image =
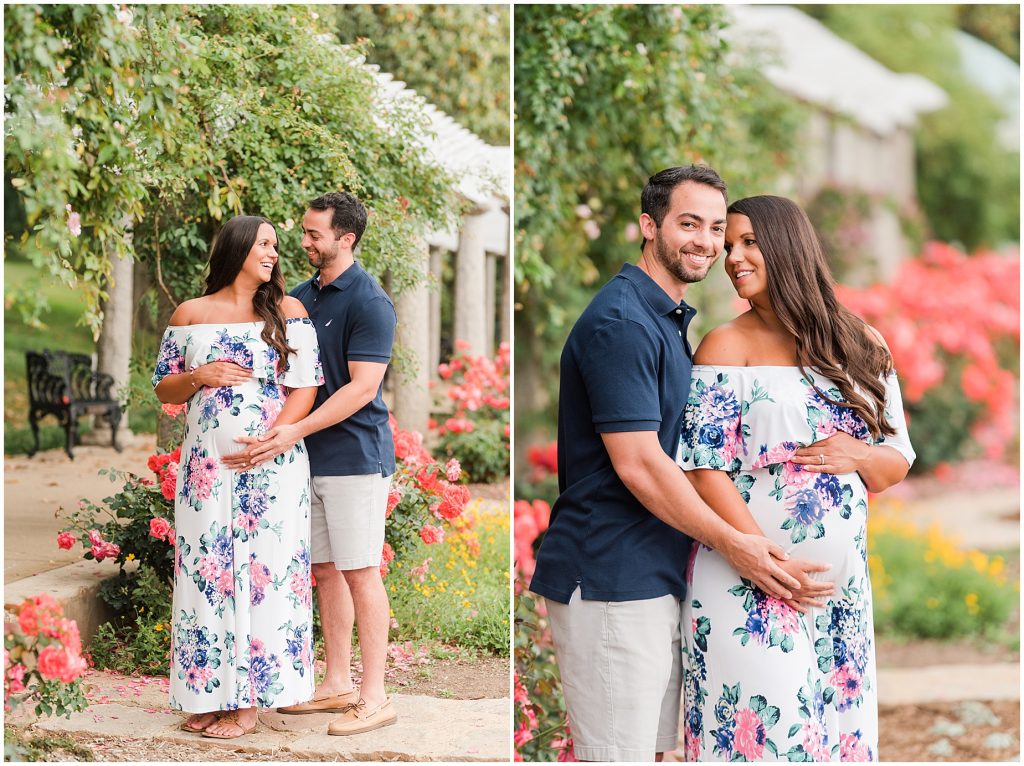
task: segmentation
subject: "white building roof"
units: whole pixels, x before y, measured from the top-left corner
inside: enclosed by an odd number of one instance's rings
[[[957,48],[960,54],[961,68],[968,80],[987,93],[1002,110],[1006,118],[996,127],[999,138],[1004,147],[1019,152],[1020,142],[1020,68],[1017,63],[997,49],[985,42],[964,32],[958,30],[955,36]]]
[[[761,69],[768,80],[780,89],[802,100],[826,110],[847,117],[877,134],[885,135],[897,129],[914,125],[918,114],[940,109],[948,103],[948,95],[939,87],[920,75],[893,72],[807,15],[790,6],[750,5],[733,5],[725,9],[733,23],[723,31],[723,35],[734,49],[741,52],[759,50],[769,53],[769,59]]]
[[[375,74],[385,94],[392,98],[416,99],[430,122],[430,133],[422,137],[424,144],[437,163],[456,176],[460,193],[483,210],[486,218],[484,245],[486,251],[507,256],[509,249],[508,215],[505,209],[511,196],[511,147],[490,145],[435,106],[428,102],[390,74],[382,72],[374,65],[367,65]],[[453,251],[458,247],[458,230],[431,232],[426,238],[430,245]]]

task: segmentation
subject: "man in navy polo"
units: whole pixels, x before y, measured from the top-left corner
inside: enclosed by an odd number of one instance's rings
[[[800,584],[774,563],[771,557],[787,558],[781,548],[762,537],[739,533],[705,505],[674,461],[690,382],[692,352],[685,333],[695,311],[682,300],[689,284],[703,280],[724,247],[726,186],[716,172],[702,165],[670,168],[651,177],[642,193],[640,226],[644,239],[638,264],[627,264],[598,293],[571,330],[561,357],[558,432],[559,496],[553,508],[549,528],[539,550],[530,590],[545,597],[577,759],[599,761],[649,760],[677,746],[681,689],[680,600],[686,595],[684,573],[692,537],[722,552],[740,574],[785,595]]]
[[[341,712],[328,728],[329,735],[357,734],[394,723],[398,718],[383,686],[391,608],[379,571],[384,541],[384,523],[391,478],[396,466],[388,409],[382,399],[382,382],[390,359],[396,324],[396,312],[388,295],[354,258],[353,251],[364,232],[368,214],[360,201],[348,193],[330,192],[312,201],[304,216],[302,245],[317,273],[290,293],[304,304],[317,332],[325,378],[310,414],[298,423],[275,427],[258,439],[238,439],[254,445],[224,462],[242,468],[272,459],[303,439],[309,454],[311,475],[311,553],[327,659],[326,676],[309,702],[278,709],[286,713]],[[350,670],[353,621],[358,627],[363,673],[360,688],[353,686]]]

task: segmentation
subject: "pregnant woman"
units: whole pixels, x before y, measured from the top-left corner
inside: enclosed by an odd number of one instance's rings
[[[323,382],[315,331],[301,302],[284,294],[284,280],[278,263],[277,236],[271,221],[257,216],[236,216],[223,227],[213,247],[205,295],[178,306],[163,337],[153,381],[158,398],[165,403],[188,403],[175,506],[176,553],[172,614],[171,708],[194,713],[181,727],[210,737],[234,739],[255,729],[258,708],[294,704],[312,698],[309,461],[302,442],[276,460],[241,473],[222,466],[221,457],[240,450],[235,437],[260,435],[273,426],[298,421],[311,410],[317,386]]]
[[[685,716],[685,747],[687,760],[766,760],[821,761],[877,759],[877,705],[871,596],[866,549],[867,492],[879,492],[903,479],[916,456],[907,437],[902,402],[889,351],[880,335],[836,301],[832,278],[815,232],[803,211],[784,197],[758,196],[736,202],[728,208],[724,266],[739,296],[750,302],[750,310],[709,333],[697,350],[678,460],[704,499],[717,513],[741,531],[766,535],[795,558],[828,563],[831,570],[811,577],[835,583],[832,595],[780,601],[737,576],[721,555],[695,544],[689,564],[690,587],[683,608]]]

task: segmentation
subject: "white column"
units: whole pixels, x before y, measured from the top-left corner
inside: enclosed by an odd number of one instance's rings
[[[448,256],[447,252],[438,247],[433,247],[430,251],[430,274],[434,281],[434,286],[429,295],[430,306],[429,323],[430,342],[429,363],[429,379],[433,380],[437,378],[437,369],[441,361],[442,294],[444,287],[443,276],[444,258]]]
[[[427,384],[429,378],[428,365],[430,354],[430,291],[426,278],[430,255],[426,243],[421,240],[419,244],[419,256],[415,267],[420,271],[421,279],[418,284],[406,290],[396,297],[395,303],[398,322],[396,330],[396,345],[400,346],[413,363],[414,368],[405,375],[398,371],[394,378],[394,414],[400,427],[426,434],[432,399]]]
[[[486,356],[493,357],[495,352],[494,343],[496,324],[496,292],[498,272],[497,267],[498,258],[493,254],[488,252],[486,256],[485,303],[484,323],[486,332],[485,341]]]
[[[477,208],[463,218],[456,261],[454,316],[455,339],[469,342],[468,354],[481,355],[487,352],[487,332],[494,327],[486,318],[486,256],[484,248],[485,232],[483,209]]]
[[[510,325],[511,319],[511,304],[512,264],[510,234],[510,222],[509,211],[506,206],[503,210],[505,214],[506,234],[506,248],[502,258],[498,262],[500,270],[499,275],[501,282],[501,298],[499,304],[499,313],[498,317],[500,342],[511,343]]]

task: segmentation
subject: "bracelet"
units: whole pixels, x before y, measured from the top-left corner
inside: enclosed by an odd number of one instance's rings
[[[197,390],[197,385],[194,378],[194,370],[190,370],[189,373],[189,379],[192,386],[193,390]]]

